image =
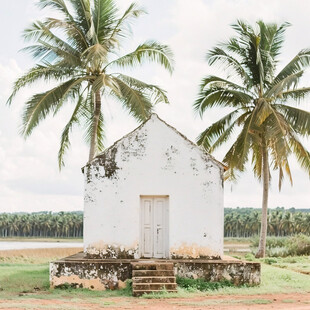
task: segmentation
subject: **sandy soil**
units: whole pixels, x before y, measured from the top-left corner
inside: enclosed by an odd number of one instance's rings
[[[178,309],[185,310],[192,309],[237,310],[243,309],[265,310],[269,309],[288,310],[310,310],[310,293],[304,294],[285,294],[263,295],[239,296],[212,296],[188,298],[168,299],[153,299],[131,298],[120,297],[110,298],[94,298],[85,300],[55,299],[50,299],[46,300],[40,299],[33,299],[29,298],[20,300],[0,300],[0,309],[77,309],[81,310],[86,309],[132,309],[139,310],[144,309],[156,310],[154,309],[167,310]]]

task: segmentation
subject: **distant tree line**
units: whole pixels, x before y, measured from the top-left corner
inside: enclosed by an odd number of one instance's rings
[[[39,213],[12,213],[14,214],[4,213],[0,214],[0,237],[43,237],[81,238],[83,235],[83,212],[61,212],[57,213],[47,212],[41,212]]]
[[[78,211],[76,212],[64,212],[54,213],[50,212],[28,213],[4,213],[0,214],[0,237],[30,237],[73,238],[79,238],[83,237],[83,212]],[[310,209],[293,209],[286,210],[282,208],[268,210],[268,236],[288,236],[300,233],[310,236]],[[261,213],[261,209],[245,208],[239,208],[235,209],[229,208],[225,208],[224,225],[224,233],[225,237],[251,237],[259,235]]]
[[[286,210],[283,208],[279,208],[275,209],[268,210],[267,222],[268,228],[267,232],[268,236],[275,236],[280,237],[285,236],[289,236],[301,233],[306,235],[310,235],[310,209],[293,209]],[[232,209],[229,208],[225,209],[224,224],[224,237],[251,237],[259,235],[260,229],[261,211],[260,209],[246,208],[242,208]]]

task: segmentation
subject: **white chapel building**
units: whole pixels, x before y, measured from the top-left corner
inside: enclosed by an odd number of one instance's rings
[[[223,174],[225,166],[211,156],[172,127],[159,118],[155,113],[150,118],[136,129],[119,140],[96,157],[83,168],[85,181],[84,232],[84,251],[87,257],[115,259],[125,258],[132,259],[144,258],[165,259],[185,259],[220,258],[223,254],[223,224],[224,220],[223,193]]]

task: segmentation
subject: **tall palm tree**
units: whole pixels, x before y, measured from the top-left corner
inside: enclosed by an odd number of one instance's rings
[[[310,93],[310,87],[299,88],[298,85],[306,67],[310,66],[310,49],[301,50],[285,67],[278,71],[279,57],[284,41],[284,34],[289,24],[285,23],[279,26],[275,24],[266,24],[261,21],[257,22],[257,29],[242,21],[238,21],[232,27],[237,32],[236,36],[210,50],[207,54],[208,65],[218,64],[227,73],[227,77],[220,77],[212,75],[207,76],[201,81],[199,96],[194,105],[194,109],[202,116],[208,108],[219,107],[231,108],[230,112],[207,128],[198,138],[198,144],[203,145],[206,150],[211,152],[226,142],[236,134],[235,140],[223,159],[224,163],[228,165],[227,177],[234,178],[237,171],[244,171],[247,161],[251,161],[254,174],[263,184],[262,211],[262,217],[259,249],[256,257],[263,257],[265,253],[267,226],[267,216],[269,185],[271,179],[270,170],[279,170],[279,188],[280,190],[285,171],[292,183],[291,171],[288,159],[291,154],[295,155],[300,165],[310,174],[310,154],[298,138],[310,135],[310,113],[292,106],[293,103],[298,103]]]
[[[72,103],[73,113],[62,133],[58,157],[60,169],[64,164],[64,155],[70,144],[69,135],[74,125],[84,125],[86,141],[90,144],[89,161],[93,159],[97,151],[103,150],[104,120],[102,108],[102,96],[112,97],[121,103],[125,109],[139,121],[145,120],[150,114],[155,103],[162,102],[169,103],[166,94],[159,86],[148,84],[125,74],[120,73],[119,69],[135,67],[145,62],[156,62],[172,73],[173,69],[173,56],[170,48],[155,41],[148,41],[139,45],[133,52],[119,57],[124,39],[130,37],[130,23],[145,12],[133,2],[121,16],[114,0],[39,0],[38,5],[41,9],[48,8],[55,10],[56,15],[31,24],[29,28],[25,29],[23,35],[26,40],[34,43],[23,50],[30,53],[38,63],[15,82],[12,94],[8,100],[9,105],[18,91],[38,81],[54,82],[58,85],[46,91],[35,94],[26,102],[22,120],[22,134],[26,137],[30,135],[35,127],[49,114],[56,115],[66,102]]]

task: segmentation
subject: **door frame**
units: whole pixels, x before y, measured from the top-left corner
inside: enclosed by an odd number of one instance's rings
[[[169,195],[140,195],[139,204],[139,257],[142,258],[143,231],[142,218],[142,203],[143,199],[148,198],[153,198],[151,199],[158,198],[165,198],[165,209],[164,213],[163,230],[164,255],[163,259],[167,259],[170,257],[169,248],[169,199]],[[154,231],[152,234],[152,242],[154,246],[153,235],[154,237]],[[151,258],[145,257],[143,258],[150,259],[155,258],[153,255]],[[154,220],[153,211],[152,213],[152,218],[154,222]],[[154,229],[154,224],[153,227]]]

